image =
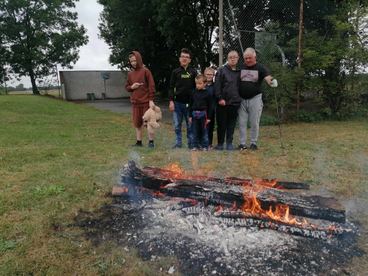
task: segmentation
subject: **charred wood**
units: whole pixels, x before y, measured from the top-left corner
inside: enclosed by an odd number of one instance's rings
[[[139,169],[133,161],[130,161],[124,169],[122,173],[122,182],[142,186],[146,188],[158,191],[169,196],[188,198],[211,204],[221,204],[228,207],[234,204],[241,206],[250,198],[254,195],[261,205],[262,209],[267,210],[281,204],[289,206],[291,215],[293,215],[339,222],[345,222],[345,209],[333,198],[315,195],[309,196],[296,194],[286,190],[282,190],[263,186],[263,187],[248,185],[240,185],[240,180],[236,178],[219,179],[215,178],[205,178],[203,177],[183,179],[177,178],[169,178],[171,171],[162,169],[152,168]]]
[[[310,185],[306,183],[293,182],[276,180],[277,179],[265,179],[257,180],[247,179],[243,179],[235,177],[217,178],[213,177],[192,175],[186,175],[175,173],[169,170],[159,168],[149,167],[145,167],[141,170],[146,176],[150,176],[155,178],[160,179],[165,182],[165,181],[184,180],[206,181],[217,182],[223,184],[231,185],[248,186],[263,186],[271,188],[282,189],[299,189],[308,190],[310,189]]]

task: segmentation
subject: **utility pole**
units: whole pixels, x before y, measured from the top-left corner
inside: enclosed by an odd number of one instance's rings
[[[55,66],[55,70],[57,79],[58,93],[59,94],[58,97],[61,98],[61,84],[60,82],[58,68],[56,63]]]
[[[223,0],[219,0],[219,67],[223,65]]]
[[[5,91],[6,96],[8,94],[7,81],[7,70],[5,64],[2,69],[3,69],[3,79]]]
[[[304,22],[304,0],[300,0],[299,20],[299,26],[298,45],[297,62],[298,66],[298,70],[302,69],[301,68],[303,57],[303,53],[302,44],[303,40]],[[302,80],[300,78],[297,84],[297,101],[296,106],[297,112],[299,112],[300,106],[301,85]]]

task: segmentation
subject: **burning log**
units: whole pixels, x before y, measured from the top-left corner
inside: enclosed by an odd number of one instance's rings
[[[216,182],[229,185],[248,186],[256,186],[258,185],[278,189],[300,189],[309,190],[310,186],[309,184],[305,183],[282,181],[274,179],[263,179],[257,180],[247,179],[243,179],[235,177],[219,178],[203,176],[199,176],[185,175],[181,170],[176,168],[177,171],[173,171],[165,169],[149,167],[142,168],[142,170],[147,177],[151,177],[155,179],[160,179],[163,181],[168,181],[168,184],[174,180],[186,180],[209,181]]]
[[[260,211],[266,213],[271,214],[271,219],[276,210],[281,206],[288,206],[282,211],[283,215],[293,214],[293,215],[311,218],[327,220],[337,222],[345,222],[345,209],[333,198],[314,195],[310,196],[296,194],[289,191],[286,188],[282,189],[280,184],[277,188],[273,186],[262,185],[258,182],[255,183],[250,180],[243,180],[235,178],[227,178],[223,179],[213,178],[207,178],[203,176],[188,177],[184,177],[182,173],[173,172],[173,171],[154,168],[150,168],[138,169],[134,162],[130,161],[123,171],[122,176],[122,180],[124,183],[137,185],[149,189],[171,196],[189,198],[208,203],[215,204],[221,204],[229,207],[235,204],[240,207],[246,212]]]

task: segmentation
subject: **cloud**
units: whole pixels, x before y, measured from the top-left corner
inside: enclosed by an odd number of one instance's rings
[[[76,11],[78,14],[78,23],[83,25],[87,30],[87,34],[89,38],[89,43],[79,49],[79,60],[73,65],[73,69],[86,70],[118,69],[117,67],[109,64],[109,56],[111,52],[106,43],[98,37],[99,32],[98,27],[100,15],[103,8],[96,0],[81,0],[76,3]],[[7,84],[13,86],[23,83],[25,87],[31,87],[31,83],[28,77],[22,77],[20,81],[12,81]]]
[[[108,59],[111,52],[107,44],[101,39],[97,37],[99,32],[98,28],[100,13],[103,8],[96,0],[81,0],[78,2],[76,2],[76,10],[78,13],[78,20],[79,24],[83,24],[87,30],[87,33],[89,37],[89,41],[88,44],[80,48],[80,58],[74,66],[74,69],[117,69],[117,67],[110,65]]]

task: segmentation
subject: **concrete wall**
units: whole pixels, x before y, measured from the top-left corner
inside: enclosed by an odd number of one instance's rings
[[[114,98],[129,97],[128,93],[125,89],[125,84],[127,76],[127,72],[123,72],[119,70],[85,71],[59,71],[60,76],[60,80],[62,87],[63,98],[66,100],[87,100],[87,93],[94,93],[95,99],[103,99],[103,93],[105,93],[105,98],[110,99]],[[106,91],[105,91],[103,75],[107,74],[110,78],[105,80],[106,87]]]

